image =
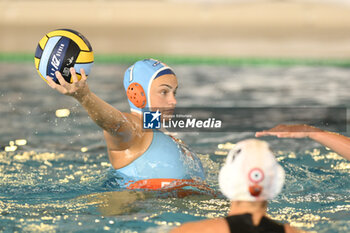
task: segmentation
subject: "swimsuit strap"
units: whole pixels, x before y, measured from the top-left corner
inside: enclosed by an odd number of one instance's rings
[[[264,216],[261,220],[258,226],[257,227],[261,233],[265,232],[274,233],[283,233],[285,232],[284,227],[285,226]]]
[[[230,232],[233,233],[251,233],[256,232],[255,229],[255,228],[252,222],[251,215],[249,214],[244,214],[242,215],[238,215],[228,216],[225,218],[228,224],[229,224]]]
[[[229,226],[230,230],[231,233],[284,233],[284,226],[272,220],[265,217],[262,218],[258,226],[254,226],[252,221],[252,217],[251,214],[241,214],[243,215],[238,215],[228,216],[225,218]]]

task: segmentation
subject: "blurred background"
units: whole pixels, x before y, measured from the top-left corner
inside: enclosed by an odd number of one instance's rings
[[[350,55],[350,0],[344,0],[129,0],[125,1],[117,0],[0,0],[0,53],[3,60],[9,59],[9,54],[33,54],[40,38],[50,31],[59,28],[71,28],[80,32],[89,39],[97,56],[101,54],[137,55],[209,56],[242,58],[246,57],[267,58],[348,59]]]

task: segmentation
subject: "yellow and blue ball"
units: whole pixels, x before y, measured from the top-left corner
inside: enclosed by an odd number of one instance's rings
[[[69,29],[58,29],[48,33],[40,40],[36,50],[34,59],[36,68],[40,76],[46,81],[47,76],[51,77],[56,83],[59,83],[55,75],[56,70],[60,72],[66,81],[72,83],[70,71],[71,66],[75,68],[79,81],[81,78],[80,69],[83,68],[87,76],[89,74],[94,60],[93,51],[89,42],[83,35],[76,31]]]

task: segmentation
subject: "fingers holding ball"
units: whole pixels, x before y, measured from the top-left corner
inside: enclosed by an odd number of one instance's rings
[[[52,31],[47,34],[40,40],[36,50],[34,59],[36,68],[41,78],[43,78],[50,86],[49,77],[58,85],[62,85],[62,82],[59,77],[62,77],[65,82],[70,83],[79,81],[83,76],[81,72],[82,68],[84,71],[84,76],[87,77],[90,72],[94,59],[92,47],[86,38],[78,32],[70,29],[61,29]],[[72,70],[74,70],[75,78],[72,74]],[[55,73],[58,71],[59,75]]]

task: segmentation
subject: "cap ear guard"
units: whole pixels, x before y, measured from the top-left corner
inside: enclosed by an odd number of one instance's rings
[[[130,84],[127,89],[127,96],[130,101],[138,108],[143,108],[146,106],[147,102],[147,100],[145,92],[143,88],[140,84],[135,82]]]

